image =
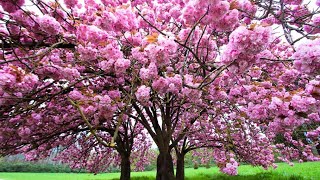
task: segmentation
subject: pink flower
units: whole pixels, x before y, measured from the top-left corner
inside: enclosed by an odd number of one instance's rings
[[[281,82],[285,85],[287,85],[294,81],[297,77],[299,73],[297,70],[293,69],[286,69],[284,73],[284,75],[283,73],[280,77]]]
[[[100,102],[99,102],[102,106],[106,106],[111,104],[112,100],[111,99],[108,95],[103,95],[105,96],[102,96],[99,98]]]
[[[3,72],[2,73],[0,69],[0,86],[11,85],[15,83],[16,82],[16,78],[14,75],[7,73]]]
[[[295,95],[292,97],[291,104],[297,111],[302,112],[307,112],[310,107],[316,103],[316,100],[314,98],[310,97],[302,97],[298,95]]]
[[[24,0],[0,0],[0,4],[4,10],[10,13],[12,13],[18,10],[25,2]]]
[[[49,35],[58,35],[62,30],[62,29],[59,22],[54,18],[53,17],[46,14],[47,15],[42,16],[38,18],[38,22],[40,26],[41,30]]]
[[[88,43],[89,42],[96,45],[99,45],[100,42],[105,42],[108,36],[106,32],[98,27],[97,26],[89,25],[85,25],[81,24],[81,25],[77,27],[76,35],[78,39]]]
[[[84,97],[81,92],[78,91],[78,90],[74,90],[69,93],[69,97],[74,100],[79,100],[83,98]]]
[[[289,4],[296,5],[300,5],[303,1],[304,0],[285,0],[284,2]]]
[[[75,79],[80,77],[80,74],[78,70],[74,68],[72,68],[66,67],[68,68],[64,68],[63,71],[63,75],[65,79],[70,80],[70,81],[75,80]]]
[[[139,76],[140,74],[141,79],[146,80],[154,79],[156,78],[158,74],[158,70],[156,64],[153,62],[151,62],[149,66],[147,67],[149,68],[141,68],[140,71]]]
[[[153,80],[152,87],[154,90],[159,92],[160,93],[166,93],[166,92],[168,88],[168,80],[166,78],[160,77],[160,78],[154,81]]]
[[[78,4],[78,0],[64,0],[65,5],[69,8],[73,8],[74,7]]]
[[[320,51],[319,47],[320,43],[320,40],[307,40],[307,41],[299,46],[296,50],[292,57],[295,61],[294,62],[294,67],[299,71],[303,73],[310,74],[310,75],[317,74],[320,68]]]
[[[144,85],[140,86],[135,94],[137,98],[137,99],[142,105],[147,106],[149,105],[150,93],[150,87],[145,87],[147,86]]]
[[[31,133],[31,130],[27,127],[23,127],[25,128],[19,128],[19,129],[18,133],[21,138],[26,138],[27,135],[28,137]]]
[[[98,52],[96,48],[90,45],[89,46],[85,46],[85,47],[81,45],[80,44],[77,48],[78,51],[82,60],[85,61],[92,61],[96,60]]]
[[[121,74],[125,72],[130,66],[130,61],[129,59],[119,58],[121,59],[117,59],[114,65],[115,66],[115,70],[117,74]]]

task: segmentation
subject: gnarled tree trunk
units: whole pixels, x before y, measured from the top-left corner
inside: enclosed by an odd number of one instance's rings
[[[121,171],[120,180],[130,180],[131,169],[130,166],[130,155],[125,154],[121,154]]]
[[[173,180],[175,179],[174,174],[173,161],[172,157],[170,153],[166,151],[162,152],[160,150],[160,154],[158,155],[157,162],[157,173],[156,180]]]

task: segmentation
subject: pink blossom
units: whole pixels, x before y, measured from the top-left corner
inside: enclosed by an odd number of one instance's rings
[[[18,133],[20,137],[21,136],[23,138],[25,138],[31,134],[31,130],[29,128],[25,127],[26,128],[20,128]]]
[[[111,59],[109,60],[102,61],[99,63],[99,67],[103,70],[107,72],[111,72],[113,71],[113,67],[115,62],[115,60]]]
[[[130,61],[129,59],[119,58],[121,59],[117,59],[114,65],[115,66],[115,70],[117,74],[120,74],[125,72],[130,66]]]
[[[306,86],[306,93],[310,95],[316,99],[319,100],[320,98],[320,81],[316,80],[311,80]]]
[[[70,98],[77,101],[83,98],[83,97],[82,93],[77,90],[74,90],[70,92],[69,95]]]
[[[318,47],[320,42],[319,40],[312,40],[314,41],[308,40],[303,44],[298,47],[296,52],[293,54],[292,58],[295,59],[294,63],[294,67],[299,71],[303,73],[312,74],[317,73],[317,72],[320,67],[319,65],[320,59],[319,60],[320,51]]]
[[[24,0],[0,0],[0,4],[4,10],[10,13],[12,13],[18,10],[25,2]]]
[[[77,48],[81,58],[82,58],[83,61],[92,61],[96,60],[98,51],[97,50],[97,49],[91,46],[85,46],[85,47],[81,45],[79,45],[78,48]]]
[[[165,78],[161,77],[158,79],[153,81],[152,86],[152,88],[156,91],[157,91],[162,94],[162,93],[166,93],[166,92],[168,89],[168,80]]]
[[[78,0],[64,0],[64,2],[67,7],[67,8],[71,8],[75,7],[78,3]]]
[[[156,78],[158,74],[158,72],[156,64],[153,62],[151,62],[147,69],[145,68],[141,68],[140,70],[140,74],[139,72],[141,79],[146,80],[148,80]]]
[[[230,36],[230,41],[229,43],[236,48],[240,49],[243,53],[251,53],[255,54],[260,52],[265,49],[270,42],[271,40],[271,32],[269,28],[259,27],[254,28],[253,30],[249,30],[242,26],[241,26],[235,30]]]
[[[91,26],[85,25],[80,25],[77,29],[76,34],[79,40],[81,40],[85,42],[90,42],[93,44],[98,44],[101,42],[105,42],[107,37],[108,37],[107,33],[103,30],[96,26],[89,25]]]
[[[149,105],[150,93],[150,89],[151,91],[150,87],[145,87],[147,86],[144,85],[140,86],[135,94],[137,98],[137,99],[142,105],[147,106]]]
[[[48,15],[44,15],[38,18],[38,22],[42,31],[46,33],[48,33],[48,35],[59,35],[57,34],[61,33],[62,29],[59,22],[54,18]]]
[[[304,1],[302,0],[286,0],[283,2],[294,5],[298,5],[302,3]]]
[[[304,30],[309,33],[312,34],[316,34],[320,32],[320,31],[317,27],[316,29],[315,26],[319,26],[320,24],[320,17],[317,13],[316,15],[312,16],[311,21],[310,23],[303,26]]]
[[[8,73],[2,72],[0,70],[0,85],[3,86],[13,84],[16,82],[16,77],[13,75]]]
[[[68,68],[64,68],[63,70],[64,78],[71,81],[75,79],[80,77],[80,74],[78,70],[77,69],[66,67]]]
[[[293,69],[286,69],[284,73],[280,76],[281,83],[285,84],[286,85],[292,83],[297,77],[299,73],[297,70]]]
[[[225,32],[223,31],[231,31],[235,29],[235,28],[239,26],[239,11],[235,9],[234,9],[230,11],[225,15],[224,15],[222,19],[217,22],[212,26],[216,27],[219,31]]]

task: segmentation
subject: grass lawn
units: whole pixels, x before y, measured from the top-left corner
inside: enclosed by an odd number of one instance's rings
[[[274,180],[285,179],[292,180],[307,179],[311,179],[316,180],[320,179],[320,162],[309,162],[305,163],[295,163],[293,167],[290,166],[284,163],[278,163],[278,168],[274,170],[268,170],[266,171],[259,167],[253,167],[249,165],[243,165],[239,167],[239,175],[235,176],[228,176],[220,173],[217,167],[213,167],[209,169],[204,168],[200,168],[196,170],[191,168],[186,169],[186,174],[187,180],[208,180],[212,179],[227,180],[239,179],[248,180],[255,180],[270,179]],[[119,173],[106,173],[97,175],[87,174],[79,174],[57,173],[0,173],[0,180],[110,180],[119,178]],[[132,172],[132,179],[137,180],[154,179],[156,171],[148,171],[144,172]]]

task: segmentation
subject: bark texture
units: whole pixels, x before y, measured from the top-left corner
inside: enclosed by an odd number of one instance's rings
[[[156,180],[175,180],[174,174],[173,161],[171,154],[168,152],[160,152],[157,159],[157,173]]]
[[[124,154],[122,155],[121,156],[121,171],[120,180],[130,180],[131,174],[130,160],[130,156],[125,154]]]

